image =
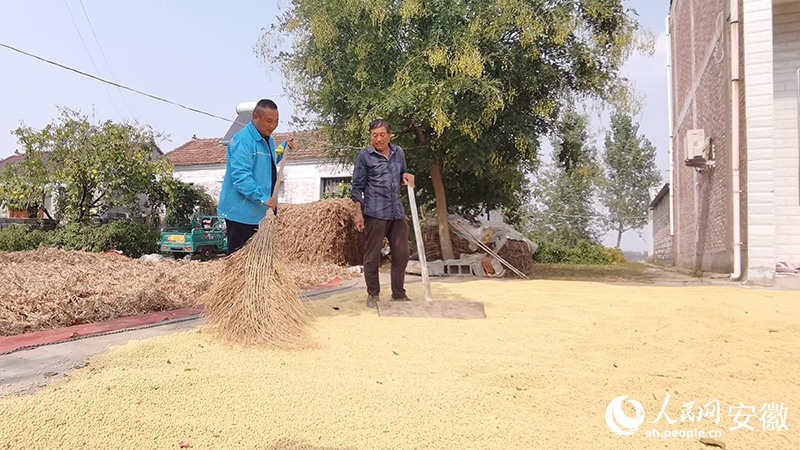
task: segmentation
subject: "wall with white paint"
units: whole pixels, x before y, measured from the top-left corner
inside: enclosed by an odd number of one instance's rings
[[[326,160],[313,160],[293,161],[289,160],[284,169],[283,184],[278,196],[278,201],[286,203],[306,203],[315,201],[320,199],[322,194],[322,178],[347,177],[352,176],[352,166],[336,164]],[[181,181],[201,186],[216,200],[218,200],[225,173],[225,164],[190,166],[180,166],[175,168],[175,176]]]
[[[774,194],[776,224],[775,229],[775,255],[778,261],[800,262],[800,149],[798,143],[798,69],[800,69],[800,0],[792,3],[775,5],[773,13],[774,39],[773,43],[774,85]]]

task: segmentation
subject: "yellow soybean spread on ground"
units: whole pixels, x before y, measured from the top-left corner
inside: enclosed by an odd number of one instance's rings
[[[59,448],[84,449],[111,448],[159,449],[176,448],[181,440],[190,439],[194,449],[540,449],[702,448],[698,440],[646,438],[644,430],[722,430],[721,440],[731,449],[760,448],[795,449],[800,441],[800,391],[795,378],[799,368],[800,310],[797,293],[720,287],[658,287],[558,281],[484,281],[433,285],[434,298],[482,301],[486,304],[487,320],[461,321],[380,317],[363,306],[363,292],[351,292],[310,304],[316,348],[299,351],[236,349],[216,341],[201,328],[169,336],[130,342],[89,360],[89,365],[31,395],[0,397],[0,449]],[[646,424],[632,436],[615,435],[605,422],[606,407],[615,397],[628,396],[644,405],[646,423],[655,420],[668,392],[671,397],[666,414],[680,420],[682,405],[694,401],[696,405],[717,399],[723,409],[719,426],[710,421]],[[758,410],[765,402],[785,403],[789,431],[763,431],[759,413],[748,422],[755,430],[734,430],[727,408],[741,402]],[[420,299],[420,285],[410,285],[410,295]]]

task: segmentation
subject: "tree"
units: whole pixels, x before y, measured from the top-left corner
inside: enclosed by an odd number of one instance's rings
[[[606,134],[604,159],[605,165],[605,181],[601,190],[603,202],[608,210],[609,222],[617,232],[617,248],[619,248],[623,233],[629,230],[643,228],[647,222],[647,211],[650,200],[648,190],[661,184],[661,175],[655,163],[656,149],[646,137],[638,133],[639,125],[634,123],[629,115],[622,113],[617,113],[612,116],[612,131]]]
[[[572,248],[581,240],[596,242],[602,228],[602,217],[595,208],[598,185],[603,172],[597,163],[596,148],[588,142],[591,138],[588,128],[588,119],[574,110],[568,110],[556,128],[556,133],[552,138],[554,164],[540,172],[534,188],[534,202],[530,212],[528,227],[536,238]]]
[[[315,117],[308,121],[328,134],[337,143],[353,146],[365,145],[368,121],[382,116],[400,128],[394,136],[406,149],[410,168],[420,175],[430,172],[430,177],[418,176],[421,201],[435,199],[438,218],[446,219],[449,210],[485,210],[497,207],[518,208],[527,193],[525,175],[537,167],[540,136],[549,132],[559,112],[559,105],[570,97],[589,97],[611,101],[621,100],[627,92],[618,71],[633,49],[653,47],[651,42],[642,40],[638,25],[619,0],[568,0],[550,3],[543,0],[406,0],[391,2],[336,0],[293,0],[290,10],[262,38],[254,49],[264,60],[281,67],[298,106]],[[444,258],[453,257],[447,220],[438,220]],[[283,32],[294,36],[292,52],[276,53],[278,38]],[[333,153],[352,160],[354,150],[338,146]]]
[[[189,183],[180,182],[171,176],[160,177],[158,182],[153,184],[148,194],[148,206],[153,213],[165,209],[164,223],[169,226],[190,226],[195,214],[211,215],[216,214],[217,206],[212,197],[202,188]],[[152,223],[157,222],[157,217],[150,217]]]
[[[24,125],[14,131],[24,151],[24,160],[5,169],[0,190],[0,202],[9,205],[20,203],[40,205],[47,216],[52,219],[52,212],[43,207],[43,197],[53,195],[57,202],[56,218],[83,221],[115,207],[123,207],[132,213],[139,213],[139,196],[148,193],[159,180],[169,178],[172,168],[167,158],[151,159],[157,135],[150,127],[109,121],[94,123],[89,117],[67,108],[62,108],[60,118],[38,131]]]
[[[596,151],[594,147],[585,145],[590,138],[588,127],[588,118],[574,110],[569,109],[565,112],[564,116],[558,124],[556,130],[556,137],[550,141],[554,148],[554,157],[558,164],[565,172],[570,173],[576,168],[587,163],[593,163]]]
[[[4,206],[10,210],[14,209],[23,210],[41,210],[51,222],[56,222],[51,213],[45,206],[45,200],[51,192],[51,175],[48,171],[46,157],[40,152],[34,152],[24,155],[21,161],[5,166],[0,174],[0,205]]]

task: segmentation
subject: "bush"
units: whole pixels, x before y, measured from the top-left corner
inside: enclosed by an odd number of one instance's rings
[[[623,252],[618,248],[604,248],[605,251],[608,257],[609,262],[612,264],[618,264],[625,263],[626,259]]]
[[[47,233],[44,243],[45,246],[60,248],[66,250],[79,250],[94,251],[94,244],[97,240],[93,232],[99,227],[89,224],[83,224],[79,222],[69,222]]]
[[[561,245],[549,242],[537,242],[539,246],[536,253],[533,256],[533,261],[541,263],[548,263],[555,264],[563,262],[570,250],[569,248]]]
[[[159,230],[149,225],[136,222],[124,221],[113,221],[101,226],[71,222],[66,224],[47,234],[44,244],[48,246],[60,248],[66,250],[81,250],[99,252],[110,250],[118,250],[132,258],[137,258],[145,254],[155,253],[159,252],[159,244],[160,234]]]
[[[114,221],[103,225],[94,231],[96,242],[94,251],[118,250],[132,258],[137,258],[145,254],[158,253],[160,246],[160,231],[149,225],[136,222],[120,221]]]
[[[584,240],[579,240],[574,248],[570,249],[570,252],[562,263],[571,264],[605,265],[610,263],[609,259],[604,247]]]
[[[608,248],[583,240],[578,241],[575,247],[570,248],[562,245],[542,240],[538,241],[539,247],[537,251],[533,256],[533,260],[540,263],[561,264],[602,265],[621,263],[626,262],[621,250],[614,248]]]
[[[322,199],[341,198],[349,198],[351,194],[352,185],[351,183],[347,183],[339,182],[339,189],[328,191],[323,193]]]
[[[14,224],[0,230],[0,251],[8,251],[6,252],[33,250],[39,247],[45,239],[45,232],[38,230],[31,230],[27,225]]]

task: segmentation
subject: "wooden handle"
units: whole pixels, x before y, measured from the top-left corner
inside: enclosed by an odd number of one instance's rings
[[[421,265],[421,270],[423,281],[423,293],[426,301],[432,301],[428,275],[427,264],[422,234],[417,211],[417,207],[415,198],[414,189],[410,184],[407,185],[410,205],[417,244],[417,248],[419,256],[419,261]]]
[[[286,148],[283,150],[283,155],[273,191],[271,197],[277,198],[277,197],[282,180],[284,168],[286,162],[288,158],[288,143]],[[269,213],[273,208],[270,207],[267,212]]]

